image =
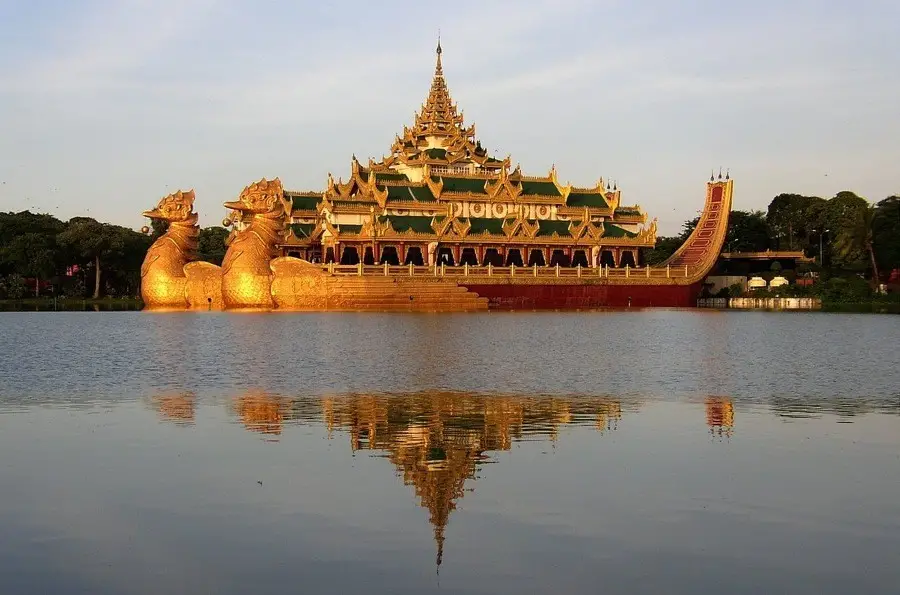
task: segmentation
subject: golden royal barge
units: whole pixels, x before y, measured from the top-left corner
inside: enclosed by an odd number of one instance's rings
[[[438,43],[436,65],[430,90],[412,125],[395,138],[389,156],[363,164],[353,156],[348,180],[329,178],[324,192],[286,191],[278,178],[248,185],[236,201],[224,203],[230,211],[224,223],[232,228],[222,267],[195,260],[198,230],[193,191],[173,193],[143,215],[168,222],[168,231],[150,247],[142,269],[142,296],[147,309],[308,310],[369,310],[459,311],[498,308],[512,309],[693,306],[723,246],[731,207],[733,180],[720,174],[707,183],[705,205],[697,228],[675,254],[661,266],[647,266],[642,255],[655,245],[657,226],[638,205],[622,205],[619,185],[601,179],[592,187],[581,188],[559,182],[555,166],[545,176],[526,176],[509,158],[492,158],[451,98],[442,70],[442,49]]]

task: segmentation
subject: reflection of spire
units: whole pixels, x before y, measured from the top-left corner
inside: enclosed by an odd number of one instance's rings
[[[162,418],[180,425],[189,425],[194,423],[195,409],[195,401],[193,395],[187,393],[179,395],[160,396],[153,399],[156,409]]]
[[[706,412],[706,422],[709,427],[712,434],[731,436],[734,423],[734,411],[731,399],[724,397],[708,397],[705,402]]]
[[[562,426],[570,424],[596,427],[599,431],[614,430],[621,415],[621,404],[614,400],[585,397],[572,398],[487,395],[445,392],[426,392],[398,396],[357,395],[316,398],[281,399],[266,395],[249,395],[235,400],[235,408],[247,429],[270,433],[281,433],[283,423],[323,422],[329,435],[342,430],[349,434],[352,451],[366,450],[379,451],[391,461],[405,485],[413,486],[419,505],[428,510],[436,547],[436,562],[438,571],[443,559],[446,528],[452,513],[466,490],[466,482],[477,478],[479,467],[488,457],[485,453],[510,450],[514,441],[534,439],[555,440]]]
[[[329,432],[342,427],[349,433],[352,450],[368,449],[385,451],[407,485],[412,485],[420,505],[428,510],[436,547],[436,563],[439,569],[443,559],[446,529],[451,515],[465,491],[465,483],[476,478],[478,467],[490,451],[509,450],[514,441],[529,436],[552,440],[557,438],[560,426],[572,423],[587,424],[594,423],[602,431],[614,429],[621,414],[620,403],[605,399],[502,396],[482,396],[459,393],[430,392],[398,397],[362,395],[324,399],[322,409]]]

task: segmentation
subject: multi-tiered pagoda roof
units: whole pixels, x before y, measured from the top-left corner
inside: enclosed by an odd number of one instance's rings
[[[647,225],[647,216],[639,206],[621,206],[618,186],[602,179],[588,188],[560,182],[554,165],[545,176],[526,176],[519,165],[513,167],[509,156],[502,159],[492,156],[476,137],[475,125],[466,125],[463,115],[451,98],[442,68],[442,50],[439,42],[431,88],[413,123],[394,138],[389,155],[363,163],[352,157],[349,177],[336,179],[329,173],[325,192],[284,192],[293,205],[291,228],[294,234],[285,246],[334,245],[378,240],[381,244],[392,240],[466,244],[479,244],[620,247],[651,247],[655,244],[656,224]]]

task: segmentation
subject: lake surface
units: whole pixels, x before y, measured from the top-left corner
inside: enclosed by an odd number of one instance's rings
[[[2,593],[522,593],[896,593],[900,576],[900,317],[880,315],[651,310],[589,313],[379,314],[152,314],[136,312],[0,313],[0,587]]]

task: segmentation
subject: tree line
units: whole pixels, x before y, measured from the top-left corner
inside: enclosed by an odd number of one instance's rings
[[[154,225],[152,233],[146,234],[124,227],[102,222],[86,217],[75,217],[65,222],[50,215],[25,212],[0,213],[0,299],[21,299],[30,295],[36,297],[54,295],[76,298],[135,297],[139,296],[141,264],[148,248],[165,230],[163,226]],[[221,227],[211,227],[200,230],[199,258],[220,264],[224,255],[227,230]]]
[[[885,282],[893,270],[900,269],[900,196],[890,196],[874,204],[850,191],[842,191],[830,199],[796,194],[780,194],[771,201],[766,211],[732,211],[723,252],[760,252],[768,250],[803,251],[807,257],[814,257],[818,266],[833,273],[863,274],[869,279]],[[658,238],[656,248],[647,253],[647,263],[657,264],[667,259],[687,238],[699,222],[699,217],[683,223],[682,234],[675,236]]]
[[[163,224],[155,222],[149,234],[82,216],[63,221],[49,215],[24,212],[0,214],[0,299],[20,299],[29,295],[61,295],[75,298],[136,297],[139,293],[141,263],[150,244],[166,230]],[[892,270],[900,269],[900,196],[891,196],[873,205],[853,192],[843,191],[829,199],[795,194],[780,194],[771,201],[766,211],[732,211],[724,251],[736,252],[779,250],[802,250],[808,257],[815,257],[819,266],[833,273],[862,274],[872,280],[886,281]],[[198,257],[220,265],[225,252],[226,228],[215,226],[200,229]],[[699,222],[699,217],[684,223],[681,235],[658,238],[656,247],[644,256],[648,264],[659,264],[668,258],[687,238]]]

